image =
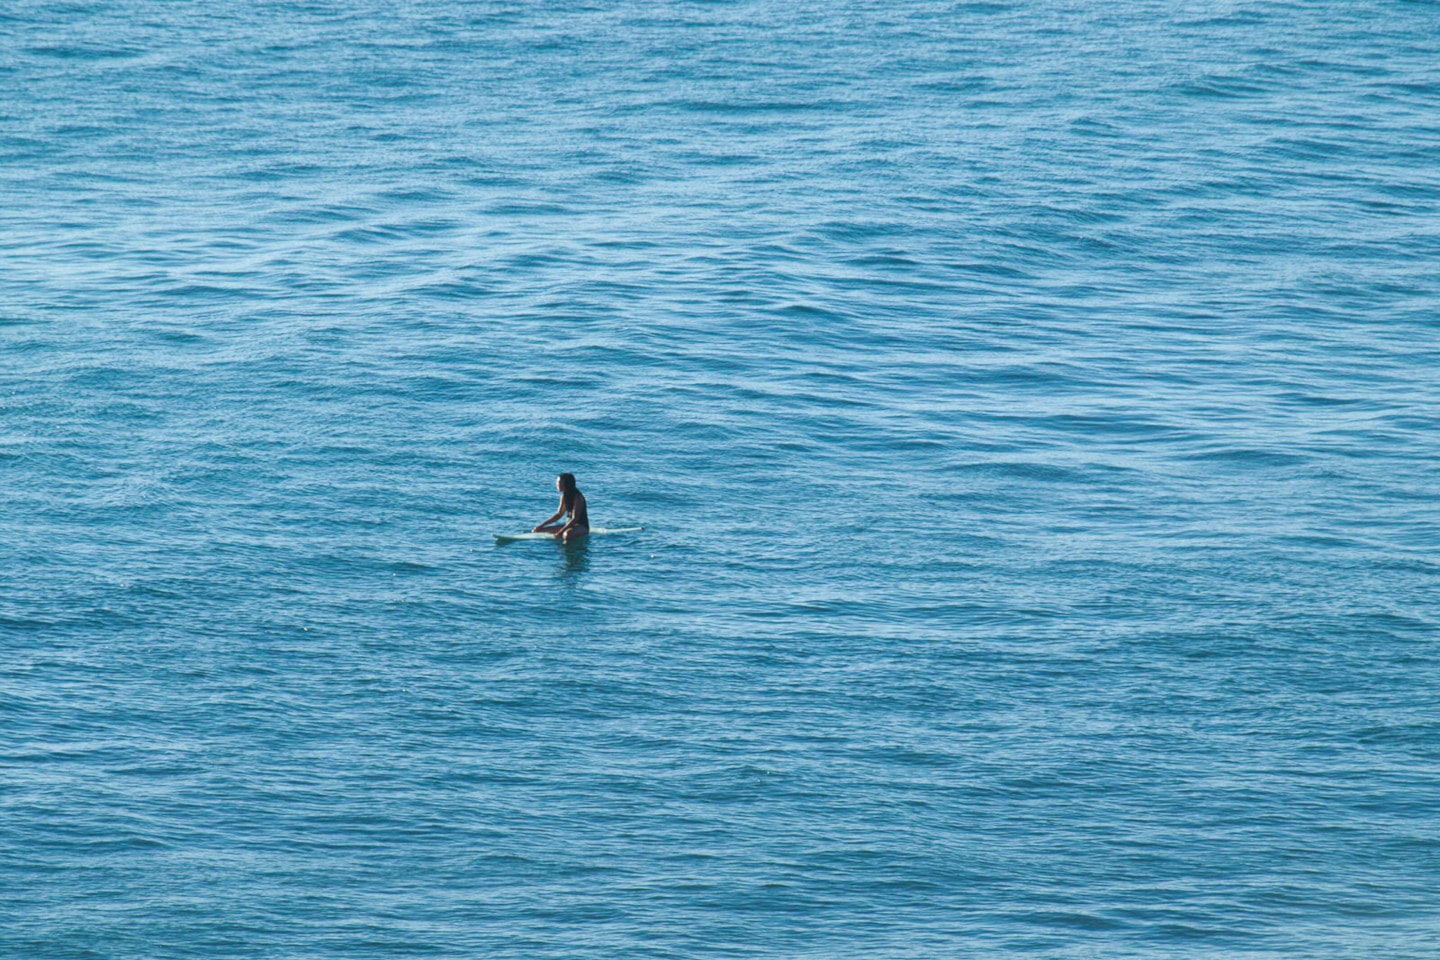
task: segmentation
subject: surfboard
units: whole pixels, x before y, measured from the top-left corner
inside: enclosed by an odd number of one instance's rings
[[[555,534],[528,532],[510,535],[494,534],[497,546],[521,541],[536,540],[556,541]],[[643,526],[620,528],[590,528],[588,536],[623,534],[643,531]]]

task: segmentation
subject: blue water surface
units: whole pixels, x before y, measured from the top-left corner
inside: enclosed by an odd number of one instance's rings
[[[0,14],[0,956],[33,960],[193,958],[1440,958],[1440,559],[1440,63],[1435,2],[776,0],[189,2],[19,0]],[[576,545],[493,542],[551,513],[558,471],[576,473],[597,526],[645,528]]]

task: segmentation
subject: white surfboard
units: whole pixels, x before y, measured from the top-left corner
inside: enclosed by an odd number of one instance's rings
[[[555,535],[550,533],[527,532],[518,534],[508,535],[496,534],[495,537],[497,546],[519,541],[538,540],[556,541]],[[643,526],[620,528],[590,528],[588,536],[634,533],[643,530]]]

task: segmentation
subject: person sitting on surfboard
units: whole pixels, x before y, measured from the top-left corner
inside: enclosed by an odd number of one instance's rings
[[[557,538],[567,542],[574,538],[586,535],[589,531],[587,505],[585,497],[578,488],[573,473],[566,472],[559,475],[555,485],[561,496],[560,505],[555,513],[534,528],[532,532],[554,534]],[[570,517],[569,521],[562,524],[558,522],[567,513]]]

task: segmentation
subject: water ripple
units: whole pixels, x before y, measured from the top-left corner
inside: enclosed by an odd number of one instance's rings
[[[1,124],[1,467],[8,481],[0,609],[0,840],[1,954],[20,956],[1273,957],[1429,955],[1436,919],[1434,657],[1437,594],[1435,260],[1437,75],[1430,4],[929,3],[460,4],[207,6],[29,0],[0,17],[12,35]],[[492,542],[552,510],[556,472],[578,474],[598,525],[645,529],[576,545]]]

